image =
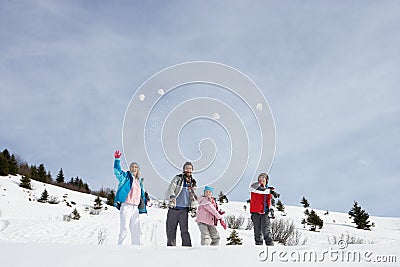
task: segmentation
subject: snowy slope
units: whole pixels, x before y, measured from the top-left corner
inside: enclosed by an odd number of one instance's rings
[[[225,231],[218,225],[222,244],[218,247],[200,247],[200,232],[194,220],[190,217],[189,226],[193,247],[189,248],[176,247],[174,248],[166,247],[165,223],[167,210],[152,207],[148,207],[148,215],[141,215],[142,247],[116,246],[119,227],[119,213],[115,208],[109,206],[98,215],[89,214],[90,207],[94,204],[95,196],[72,191],[51,185],[32,181],[33,190],[27,190],[19,187],[20,176],[0,177],[0,266],[73,266],[104,266],[118,262],[125,263],[127,258],[131,258],[133,263],[144,262],[162,266],[181,266],[189,264],[196,266],[204,265],[209,260],[212,266],[231,263],[233,267],[249,263],[260,264],[268,264],[257,259],[261,248],[254,246],[252,230],[239,230],[239,234],[243,241],[243,246],[226,246],[226,237],[230,234],[230,230]],[[307,242],[304,246],[286,247],[278,244],[272,248],[276,252],[299,252],[307,250],[314,250],[321,254],[325,250],[337,247],[329,243],[328,238],[345,234],[363,239],[366,244],[358,245],[349,245],[349,249],[356,249],[363,252],[367,250],[379,255],[394,255],[398,263],[366,263],[370,265],[385,266],[400,266],[400,218],[387,218],[370,216],[376,227],[371,231],[357,230],[347,214],[335,212],[324,215],[325,211],[315,210],[324,221],[324,227],[317,233],[308,231],[300,224],[304,209],[300,207],[286,206],[287,216],[283,216],[276,210],[276,217],[292,220]],[[249,218],[249,212],[244,210],[245,203],[230,202],[220,206],[228,214]],[[50,196],[54,196],[61,200],[59,204],[40,203],[34,200],[39,198],[45,187]],[[81,215],[81,220],[63,221],[64,215],[70,214],[75,207]],[[339,266],[337,261],[323,260],[324,265]],[[289,264],[274,257],[274,264]],[[73,202],[77,203],[70,208],[65,204]],[[180,245],[179,230],[176,242]]]

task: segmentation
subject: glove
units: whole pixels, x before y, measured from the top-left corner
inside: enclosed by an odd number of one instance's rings
[[[267,188],[261,185],[259,185],[257,189],[257,190],[261,191],[265,191]]]
[[[120,158],[122,154],[119,150],[116,150],[114,154],[115,159],[116,158]]]
[[[225,214],[225,211],[221,210],[218,210],[218,213],[221,215]]]
[[[171,208],[175,208],[176,204],[176,200],[177,199],[174,198],[170,199],[170,200],[168,204],[168,207]]]
[[[269,209],[268,213],[268,217],[272,219],[275,219],[274,213],[274,209],[270,208],[272,209]]]
[[[223,222],[225,221],[221,219],[220,222],[221,225],[224,229],[225,231],[227,228],[227,226],[225,222]]]
[[[197,216],[197,209],[195,208],[191,208],[190,211],[191,217],[194,218]]]

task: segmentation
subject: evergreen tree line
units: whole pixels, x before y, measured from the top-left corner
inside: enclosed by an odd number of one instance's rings
[[[51,184],[75,191],[91,194],[107,198],[107,204],[113,205],[115,195],[115,191],[108,188],[103,188],[99,191],[92,191],[87,183],[77,176],[75,178],[71,177],[69,181],[65,181],[65,177],[62,167],[59,172],[54,182],[50,171],[45,170],[46,169],[43,163],[38,166],[34,165],[30,165],[19,157],[18,155],[11,154],[6,148],[0,154],[0,176],[13,175],[19,174],[22,175],[20,186],[27,189],[31,189],[31,179],[41,182]]]
[[[44,164],[40,164],[39,166],[34,165],[30,165],[19,157],[20,156],[12,154],[5,148],[0,155],[0,175],[2,176],[19,174],[27,178],[46,183],[53,183],[52,176],[50,171],[46,171]]]
[[[0,152],[0,176],[5,176],[9,174],[13,175],[17,174],[18,170],[18,164],[17,159],[15,155],[10,155],[9,151],[6,149],[5,148],[1,154]]]
[[[357,201],[354,201],[352,209],[348,213],[350,217],[348,218],[353,219],[353,223],[355,223],[358,229],[369,230],[374,226],[374,223],[371,223],[369,219],[369,214],[360,206],[359,206]],[[304,196],[300,202],[306,210],[304,212],[307,218],[303,218],[301,222],[304,226],[307,224],[311,226],[311,231],[316,231],[317,225],[321,229],[323,226],[323,220],[318,216],[314,210],[309,211],[307,207],[310,207],[310,203]],[[323,215],[328,215],[329,213],[328,211]]]

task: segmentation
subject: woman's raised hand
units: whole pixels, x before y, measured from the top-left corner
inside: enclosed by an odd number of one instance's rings
[[[122,154],[119,150],[116,150],[114,154],[115,159],[116,158],[120,158]]]

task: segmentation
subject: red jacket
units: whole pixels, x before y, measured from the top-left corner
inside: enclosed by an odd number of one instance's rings
[[[258,213],[263,214],[268,212],[271,204],[272,195],[270,194],[270,190],[268,189],[263,190],[260,188],[258,183],[255,183],[250,186],[251,197],[250,195],[250,213]]]

